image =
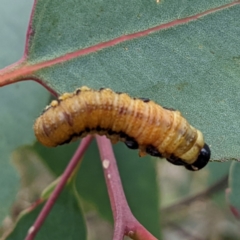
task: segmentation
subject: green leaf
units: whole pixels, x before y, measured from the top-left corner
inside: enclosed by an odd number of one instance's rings
[[[35,84],[31,83],[22,83],[0,89],[1,100],[0,105],[1,112],[0,125],[1,125],[0,130],[0,147],[1,151],[0,166],[1,171],[0,178],[0,185],[5,187],[1,189],[0,200],[0,222],[6,216],[15,197],[19,183],[18,175],[16,171],[9,162],[12,151],[21,145],[30,144],[35,139],[32,127],[33,120],[38,116],[40,110],[46,103],[39,100],[48,95],[48,93]],[[11,96],[11,99],[8,97]]]
[[[112,213],[109,200],[105,182],[98,150],[95,141],[89,148],[84,156],[83,162],[82,162],[78,173],[76,179],[76,189],[79,196],[83,199],[89,204],[93,205],[96,210],[106,219],[112,222]],[[70,160],[79,143],[72,143],[64,146],[60,146],[56,148],[47,148],[43,146],[38,143],[36,143],[32,150],[36,151],[43,161],[49,168],[54,173],[58,176],[64,171],[64,169]]]
[[[186,1],[182,2],[137,0],[129,1],[96,0],[86,1],[82,0],[56,1],[37,0],[35,5],[28,45],[24,64],[11,69],[16,74],[15,79],[22,80],[28,78],[42,80],[47,86],[60,93],[73,90],[77,87],[84,85],[95,88],[109,87],[114,90],[126,92],[133,96],[140,97],[148,97],[165,106],[172,107],[180,110],[194,126],[202,130],[207,143],[211,146],[212,154],[212,159],[234,159],[239,158],[240,149],[238,137],[240,109],[238,105],[240,98],[239,94],[240,90],[239,78],[240,74],[240,32],[239,23],[240,5],[238,1],[234,3],[229,0],[220,0]],[[8,92],[7,88],[1,90],[1,109],[8,108],[9,112],[1,110],[1,145],[1,183],[8,187],[0,194],[1,211],[0,216],[4,216],[12,198],[8,192],[16,187],[16,174],[6,163],[12,150],[21,144],[29,143],[34,138],[29,127],[39,111],[37,105],[43,105],[48,95],[37,93],[30,87],[21,84],[24,89]],[[1,66],[5,66],[17,58],[10,55],[21,50],[12,48],[13,45],[20,46],[23,52],[23,38],[15,44],[11,42],[9,36],[15,32],[23,34],[24,30],[18,26],[8,28],[13,30],[3,42],[1,54]],[[25,11],[17,10],[25,17],[16,19],[17,25],[29,16]],[[31,107],[19,111],[23,105],[20,101],[26,101]],[[19,16],[13,12],[12,14],[0,14],[1,17],[12,16]],[[6,36],[5,27],[1,27],[1,36]],[[16,116],[18,112],[22,112],[22,116]],[[14,8],[20,6],[14,2]],[[28,99],[29,93],[34,98]],[[20,4],[28,4],[26,0]],[[10,104],[14,96],[14,103]],[[154,27],[160,27],[157,31]],[[5,11],[5,7],[0,10]]]
[[[218,163],[217,167],[216,164],[217,163],[210,163],[209,162],[208,167],[209,172],[208,183],[210,187],[213,183],[214,184],[229,174],[229,170],[231,163],[231,161],[227,162]]]
[[[35,84],[31,83],[20,83],[0,89],[0,95],[1,99],[0,104],[0,147],[1,151],[0,164],[0,185],[5,187],[1,187],[0,202],[0,224],[9,211],[12,203],[15,198],[19,184],[18,174],[11,164],[10,161],[10,156],[13,150],[19,146],[24,144],[31,143],[34,139],[34,134],[32,128],[32,123],[46,103],[46,101],[39,100],[47,97],[48,93]],[[4,8],[0,8],[0,34],[1,38],[0,45],[0,66],[3,67],[20,57],[23,51],[24,41],[25,36],[23,34],[26,30],[31,6],[28,1],[25,0],[14,4],[11,1],[1,2]],[[19,10],[22,10],[23,17],[17,21],[11,21],[11,17],[16,16]]]
[[[63,172],[70,160],[73,155],[79,144],[79,141],[69,144],[65,145],[56,147],[57,148],[48,148],[37,142],[32,146],[27,148],[29,148],[30,149],[39,155],[44,163],[56,176],[60,176]]]
[[[22,0],[17,2],[13,0],[1,0],[0,5],[0,37],[1,41],[0,42],[0,69],[12,63],[17,60],[22,56],[24,49],[24,44],[26,36],[26,32],[33,2],[33,0]]]
[[[35,240],[44,240],[55,239],[64,240],[66,239],[77,240],[81,239],[82,240],[86,239],[86,230],[85,221],[76,196],[73,189],[71,185],[66,187],[59,197],[50,213],[39,232],[36,236]],[[24,239],[29,229],[37,217],[45,202],[38,204],[28,211],[24,212],[21,216],[16,225],[13,231],[5,240],[20,240]]]
[[[157,237],[160,238],[159,204],[159,190],[157,186],[155,168],[156,158],[152,162],[150,158],[151,157],[139,158],[137,151],[132,151],[127,148],[121,143],[119,143],[114,148],[124,189],[130,208],[135,216],[149,231]],[[100,214],[102,216],[109,221],[112,222],[112,213],[109,200],[98,150],[95,141],[94,141],[85,154],[76,178],[76,189],[80,197],[89,204],[93,205]],[[51,149],[40,146],[40,144],[36,144],[34,149],[41,157],[45,164],[49,166],[52,171],[56,174],[60,173],[58,165],[63,166],[68,162],[77,144],[73,143],[66,146],[63,146]]]
[[[99,155],[99,152],[96,145],[95,140],[89,148],[85,155],[76,178],[76,189],[78,193],[84,200],[93,205],[100,214],[103,217],[112,223],[112,212],[110,207],[110,203],[107,191],[107,189],[103,173],[101,162]]]
[[[202,130],[205,136],[206,142],[212,147],[212,159],[236,159],[240,153],[238,137],[239,125],[235,119],[239,119],[240,113],[238,105],[240,98],[239,94],[240,88],[239,80],[240,72],[240,33],[239,22],[240,6],[239,2],[223,1],[187,1],[179,3],[171,1],[155,1],[141,0],[127,1],[97,0],[87,1],[73,0],[60,2],[56,0],[51,1],[39,0],[36,5],[32,21],[32,34],[30,35],[27,62],[33,65],[29,67],[29,71],[35,71],[34,78],[41,79],[49,86],[59,93],[71,91],[80,86],[85,85],[94,88],[109,87],[116,91],[126,92],[133,96],[150,98],[165,106],[172,107],[180,110],[194,126]]]

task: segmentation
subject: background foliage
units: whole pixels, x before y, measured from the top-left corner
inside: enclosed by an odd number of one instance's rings
[[[239,36],[240,32],[239,21],[240,8],[239,4],[203,16],[199,19],[139,37],[73,59],[65,58],[61,63],[54,65],[50,63],[33,73],[35,78],[43,79],[45,83],[59,93],[70,91],[82,85],[96,88],[109,87],[117,91],[127,92],[133,96],[148,97],[166,106],[179,109],[193,125],[202,130],[212,150],[212,158],[216,160],[239,159],[239,106],[240,45]],[[200,238],[235,239],[239,237],[237,226],[226,205],[224,193],[224,185],[210,198],[194,201],[186,208],[181,206],[177,211],[166,214],[163,209],[160,225],[159,209],[168,207],[185,197],[194,195],[209,188],[212,184],[220,182],[228,173],[230,163],[212,163],[205,169],[198,173],[190,173],[162,161],[148,158],[139,159],[136,152],[127,150],[120,144],[115,147],[123,183],[129,204],[135,215],[155,236],[160,237],[160,226],[164,227],[164,239],[186,239],[194,234]],[[172,1],[163,1],[158,4],[154,1],[81,1],[76,6],[76,1],[49,1],[39,0],[33,20],[34,35],[30,38],[28,61],[30,65],[42,64],[48,61],[99,43],[112,40],[123,35],[131,34],[204,12],[232,1],[187,1],[179,3]],[[14,219],[26,205],[22,205],[23,200],[33,202],[39,197],[39,192],[28,196],[22,194],[16,205],[12,205],[15,199],[19,185],[19,175],[28,168],[32,160],[42,166],[33,167],[38,173],[42,167],[54,178],[60,175],[76,147],[75,144],[55,149],[47,150],[35,142],[31,125],[49,100],[49,94],[39,84],[28,82],[8,86],[0,89],[1,100],[0,105],[0,146],[1,150],[0,167],[0,184],[7,187],[1,188],[0,201],[0,219],[3,223],[2,232],[8,227],[9,219],[5,217],[11,212]],[[65,225],[81,226],[82,231],[73,233],[72,239],[79,238],[79,234],[85,234],[86,226],[82,219],[85,214],[90,239],[110,232],[112,218],[100,164],[96,149],[89,149],[77,176],[75,186],[69,185],[59,202],[64,211],[57,211],[57,219],[61,219],[63,213],[70,221]],[[0,64],[2,68],[16,61],[23,55],[25,35],[32,5],[29,1],[13,2],[9,0],[0,0],[0,40]],[[229,203],[238,213],[239,205],[238,175],[239,162],[231,165],[229,192]],[[32,220],[37,215],[38,209],[23,216],[8,239],[21,239]],[[60,224],[53,225],[50,219],[39,238],[52,230],[51,234],[56,233],[59,240],[63,235],[59,228]],[[29,183],[25,173],[21,179],[22,188]],[[35,144],[30,147],[20,149],[12,155],[15,149],[26,144]],[[96,227],[100,215],[104,233]],[[45,187],[47,182],[39,186],[39,191]],[[75,211],[64,210],[75,209],[78,215],[70,215]],[[158,192],[161,187],[161,205]],[[18,156],[24,156],[29,162]],[[94,219],[91,223],[91,215]]]

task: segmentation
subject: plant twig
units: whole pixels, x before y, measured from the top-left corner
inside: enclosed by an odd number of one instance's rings
[[[178,210],[182,206],[189,206],[189,204],[199,199],[208,197],[218,191],[227,187],[228,179],[228,175],[226,175],[217,182],[205,190],[193,196],[191,196],[180,201],[175,204],[172,205],[164,208],[160,210],[161,214],[169,214],[170,212],[174,212]]]
[[[49,198],[38,216],[34,223],[30,228],[26,237],[25,240],[33,240],[35,236],[44,222],[46,218],[51,210],[53,206],[63,189],[70,176],[71,176],[79,162],[80,162],[85,151],[90,143],[92,139],[92,136],[88,136],[82,140],[77,150],[73,156],[67,167],[62,175],[60,180],[58,184]]]
[[[204,239],[192,234],[188,231],[185,230],[185,229],[178,225],[172,222],[167,225],[172,228],[176,231],[177,231],[177,235],[180,239],[181,234],[184,239],[198,240],[202,240]]]
[[[97,143],[99,148],[104,174],[107,186],[109,196],[114,219],[114,233],[113,240],[122,240],[125,235],[135,240],[158,240],[154,236],[145,229],[136,219],[133,215],[128,205],[122,186],[121,180],[119,174],[115,157],[112,148],[111,142],[104,136],[96,136]]]

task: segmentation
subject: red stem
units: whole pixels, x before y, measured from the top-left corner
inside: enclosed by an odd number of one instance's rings
[[[88,136],[82,140],[77,150],[73,156],[67,167],[62,175],[60,180],[58,184],[49,198],[38,216],[34,223],[30,228],[26,237],[25,240],[33,240],[35,236],[44,222],[46,218],[51,210],[53,206],[63,189],[70,176],[71,176],[79,162],[80,162],[85,151],[89,145],[92,139],[92,136]]]
[[[156,240],[156,238],[143,227],[136,219],[133,215],[129,207],[122,187],[121,180],[119,174],[115,157],[112,148],[110,141],[104,136],[97,136],[96,138],[99,149],[106,182],[109,196],[114,219],[114,233],[113,240],[123,240],[124,235],[128,236],[133,239],[138,240]]]

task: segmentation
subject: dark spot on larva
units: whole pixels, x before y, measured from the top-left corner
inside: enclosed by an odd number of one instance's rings
[[[163,106],[164,109],[172,111],[176,111],[176,109],[172,108],[165,107]]]
[[[90,128],[88,127],[86,127],[85,130],[85,132],[90,132]]]
[[[128,137],[127,137],[125,141],[126,146],[131,149],[138,149],[139,146],[137,142],[134,138]]]
[[[78,95],[81,91],[81,89],[79,87],[76,91],[76,95]]]
[[[81,131],[81,132],[73,134],[72,138],[75,137],[80,137],[84,132],[85,131]]]
[[[123,107],[122,106],[119,110],[119,114],[122,114],[124,112],[125,108]]]
[[[110,129],[108,130],[107,131],[108,135],[112,135],[117,133],[115,132]]]
[[[127,147],[131,149],[138,149],[138,143],[134,141],[126,141],[124,142]]]
[[[156,157],[160,157],[161,159],[162,155],[157,149],[155,149],[157,148],[152,145],[148,145],[146,148],[146,152],[152,156]]]
[[[67,138],[64,142],[58,144],[61,145],[66,144],[71,142],[73,138],[80,138],[85,131],[82,131],[78,133],[74,133]]]
[[[138,98],[141,100],[146,103],[150,101],[150,99],[146,98]]]
[[[97,126],[96,129],[97,132],[101,132],[99,131],[104,130],[99,126]]]
[[[44,123],[43,125],[42,123],[43,130],[46,136],[49,137],[50,135],[51,129],[49,132],[49,130]]]
[[[168,161],[174,165],[186,165],[186,163],[185,163],[179,158],[173,155],[171,155],[168,159],[167,157],[167,161]]]
[[[101,91],[105,89],[106,88],[100,88],[99,91]]]
[[[72,135],[71,137],[64,141],[65,142],[59,143],[59,145],[63,145],[69,143],[70,143],[73,138]]]
[[[116,92],[116,94],[120,94],[119,95],[123,94],[123,92]]]
[[[124,132],[120,131],[119,134],[120,138],[126,138],[127,136]]]
[[[72,116],[65,112],[64,113],[63,111],[64,117],[69,125],[72,126],[73,126],[73,123]]]

